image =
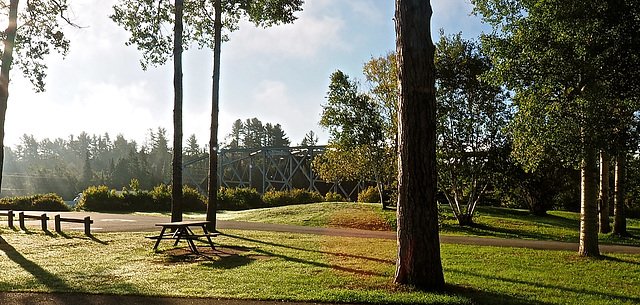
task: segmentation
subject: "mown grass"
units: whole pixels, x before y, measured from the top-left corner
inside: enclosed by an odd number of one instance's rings
[[[149,295],[331,302],[395,304],[632,304],[640,302],[640,255],[611,255],[598,260],[581,258],[568,252],[442,244],[442,260],[448,288],[446,293],[439,294],[417,291],[408,287],[395,286],[392,282],[395,265],[396,244],[394,240],[369,239],[268,232],[223,230],[224,235],[215,238],[219,252],[205,252],[205,256],[183,255],[181,244],[176,250],[169,243],[162,244],[159,252],[152,251],[153,241],[144,238],[144,233],[102,233],[88,239],[78,233],[70,233],[66,236],[38,233],[27,234],[0,228],[0,291],[84,292],[88,293]]]
[[[547,216],[535,216],[524,210],[495,207],[479,207],[474,218],[475,225],[461,227],[457,222],[448,206],[440,206],[441,225],[440,232],[444,234],[477,236],[501,238],[509,238],[574,242],[579,242],[579,213],[559,211],[550,211]],[[241,211],[222,212],[217,219],[326,227],[335,227],[386,230],[395,230],[396,225],[395,210],[382,210],[379,204],[345,203],[318,203],[312,204],[298,205]],[[621,237],[610,234],[600,234],[599,238],[601,243],[609,243],[635,245],[640,245],[640,219],[627,219],[627,228],[633,237]]]

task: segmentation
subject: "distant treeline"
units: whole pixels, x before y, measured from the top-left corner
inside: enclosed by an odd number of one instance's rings
[[[12,147],[5,147],[5,153],[2,190],[0,197],[9,197],[53,193],[57,194],[66,200],[71,200],[80,192],[91,186],[103,185],[111,189],[120,189],[128,187],[133,178],[139,181],[140,189],[149,190],[169,180],[171,176],[173,151],[170,142],[171,135],[166,129],[159,127],[155,129],[149,129],[144,143],[128,140],[120,133],[113,139],[107,132],[101,135],[91,135],[86,132],[52,140],[47,138],[40,140],[31,135],[24,134],[20,139],[20,143]],[[223,148],[247,148],[251,145],[274,146],[289,146],[290,142],[280,124],[263,124],[256,118],[244,121],[238,120],[233,125],[234,133],[226,137],[240,140],[223,145]],[[208,147],[199,145],[195,135],[191,135],[184,146],[183,160],[187,161],[207,154]],[[300,144],[318,140],[311,131]]]

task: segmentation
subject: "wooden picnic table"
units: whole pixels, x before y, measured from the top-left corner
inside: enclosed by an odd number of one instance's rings
[[[181,239],[187,241],[188,245],[192,252],[199,253],[193,241],[205,236],[209,244],[214,250],[215,248],[211,238],[219,235],[219,232],[209,232],[206,227],[212,222],[209,221],[183,221],[179,222],[158,223],[154,225],[162,227],[161,233],[156,236],[149,236],[146,238],[157,239],[153,249],[156,251],[162,239],[174,239],[175,241],[174,246],[176,246]],[[191,228],[192,227],[201,227],[204,234],[195,234]],[[172,231],[169,233],[164,233],[168,230]]]

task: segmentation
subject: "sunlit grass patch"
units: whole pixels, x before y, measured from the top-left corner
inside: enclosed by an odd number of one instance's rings
[[[632,304],[640,301],[640,255],[613,255],[598,259],[584,259],[570,252],[441,244],[445,278],[449,286],[446,294],[422,292],[393,284],[393,275],[395,270],[396,244],[393,240],[369,239],[268,232],[223,230],[224,235],[215,238],[216,251],[198,243],[204,256],[196,256],[186,251],[184,243],[176,247],[164,245],[157,253],[152,250],[153,241],[144,238],[145,233],[102,233],[89,238],[78,233],[70,233],[68,238],[54,234],[50,236],[39,233],[28,234],[2,229],[0,249],[0,291],[69,291],[94,293],[179,296],[327,302],[413,304],[459,304],[464,303],[487,304],[566,304],[578,300],[582,304]]]

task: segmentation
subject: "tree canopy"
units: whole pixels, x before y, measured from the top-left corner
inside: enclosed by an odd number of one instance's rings
[[[114,13],[110,16],[112,20],[121,26],[131,34],[126,45],[135,45],[142,53],[141,66],[146,69],[150,66],[162,65],[172,56],[173,38],[173,23],[172,14],[174,7],[171,1],[163,0],[142,1],[138,0],[119,0],[114,7]],[[238,30],[238,22],[245,18],[257,26],[266,27],[279,24],[293,22],[296,18],[294,13],[302,9],[303,0],[259,0],[255,1],[239,0],[222,1],[222,26],[228,31]],[[183,47],[186,51],[193,43],[202,48],[214,49],[215,26],[214,28],[215,1],[185,0],[183,10],[184,18]],[[226,35],[222,35],[223,40],[228,39]]]
[[[523,0],[472,0],[476,11],[494,27],[494,32],[482,38],[494,61],[494,68],[489,74],[490,79],[514,92],[513,103],[517,110],[511,128],[516,158],[528,169],[536,168],[547,152],[557,154],[566,162],[580,166],[582,173],[582,211],[580,237],[580,254],[585,255],[598,255],[597,236],[597,167],[596,150],[618,150],[618,154],[626,155],[628,148],[627,135],[640,102],[638,91],[640,87],[640,57],[636,54],[640,41],[640,2],[627,0],[601,1],[593,0],[579,1],[547,0],[543,1]]]

